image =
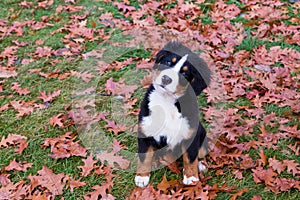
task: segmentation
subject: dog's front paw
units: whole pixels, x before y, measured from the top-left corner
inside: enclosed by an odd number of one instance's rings
[[[199,180],[200,179],[194,176],[188,177],[185,175],[184,174],[183,183],[185,185],[191,185],[196,183],[194,182],[198,182]]]
[[[141,188],[142,188],[148,185],[150,178],[150,176],[135,176],[135,182],[136,186],[140,187]]]
[[[198,168],[199,172],[202,172],[206,170],[206,166],[203,164],[202,163],[200,160],[198,163]]]

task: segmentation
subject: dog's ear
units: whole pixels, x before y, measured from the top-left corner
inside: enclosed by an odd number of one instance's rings
[[[159,64],[168,53],[168,52],[163,49],[161,50],[157,53],[155,63],[158,64]]]
[[[192,79],[190,82],[190,84],[194,90],[196,96],[200,95],[201,92],[209,85],[210,79],[206,79],[206,81],[202,76],[205,76],[205,78],[208,78],[206,77],[211,75],[209,74],[201,74],[201,71],[198,70],[198,68],[202,68],[205,66],[199,66],[195,67],[193,66],[189,69],[190,71],[190,73],[193,78]],[[205,62],[204,64],[206,65]]]

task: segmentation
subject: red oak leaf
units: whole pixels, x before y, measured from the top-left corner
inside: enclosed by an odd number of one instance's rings
[[[3,136],[1,141],[0,142],[0,147],[5,147],[18,145],[19,144],[23,141],[27,139],[25,136],[23,136],[15,134],[9,134],[5,140],[5,137]]]
[[[106,151],[99,153],[96,155],[97,159],[101,160],[104,163],[106,160],[108,164],[108,166],[114,167],[115,165],[115,163],[117,163],[121,169],[125,169],[129,167],[130,161],[126,160],[123,156],[117,155],[117,151],[119,151],[121,147],[117,141],[114,141],[113,148],[111,152]]]
[[[296,163],[295,160],[283,160],[283,163],[286,167],[287,165],[287,170],[288,172],[292,172],[293,176],[296,176],[296,174],[300,174],[300,167],[299,163]]]
[[[94,168],[95,170],[95,164],[98,162],[95,160],[93,160],[93,156],[91,155],[86,158],[88,159],[83,159],[81,160],[85,163],[83,164],[85,165],[76,167],[82,170],[81,175],[85,177],[89,175]]]
[[[45,166],[44,166],[41,168],[43,169],[38,171],[38,175],[33,176],[31,175],[28,176],[28,180],[29,179],[33,188],[38,187],[40,186],[46,188],[51,194],[55,196],[60,195],[63,193],[63,189],[65,185],[65,180],[64,182],[65,175],[64,173],[56,174],[54,174],[52,170]]]
[[[5,170],[8,171],[13,170],[26,172],[28,168],[29,168],[34,164],[30,163],[23,164],[16,162],[16,158],[14,158],[10,163],[9,165],[5,167]]]
[[[125,99],[127,100],[131,95],[138,87],[137,85],[125,85],[123,80],[118,81],[120,82],[115,82],[114,83],[113,78],[109,78],[111,79],[108,79],[105,85],[105,89],[109,94],[118,95],[125,95]]]
[[[73,71],[72,69],[71,74],[73,76],[75,76],[82,79],[83,80],[87,83],[90,82],[91,79],[95,77],[94,75],[88,72],[81,72]]]
[[[254,181],[255,183],[259,183],[263,181],[266,185],[270,186],[274,186],[273,182],[274,182],[275,179],[274,176],[277,176],[277,173],[276,173],[271,169],[270,168],[266,170],[265,171],[262,167],[258,167],[255,169],[251,169],[253,173]]]
[[[104,151],[104,152],[97,154],[97,159],[101,160],[102,162],[107,161],[109,166],[114,167],[115,165],[115,163],[117,163],[121,169],[125,169],[129,167],[130,161],[126,160],[123,156],[115,155],[115,153],[111,152]]]
[[[43,147],[47,147],[50,146],[51,148],[51,152],[50,157],[55,158],[53,159],[63,158],[67,158],[73,156],[77,156],[84,157],[86,156],[86,152],[87,150],[78,143],[81,141],[74,142],[73,140],[75,139],[71,136],[72,134],[72,132],[67,132],[67,133],[57,138],[46,138],[42,145]]]
[[[0,78],[5,78],[16,77],[18,75],[16,71],[12,70],[1,69],[0,67]]]
[[[276,159],[275,155],[273,158],[269,158],[268,160],[270,168],[271,166],[272,168],[272,169],[278,172],[279,175],[286,167],[281,161],[276,160]]]
[[[115,139],[113,139],[112,152],[117,153],[121,150],[125,148],[126,146],[125,145],[121,145],[119,141]]]
[[[39,99],[42,99],[44,103],[48,102],[52,102],[54,98],[60,95],[61,91],[62,90],[57,90],[59,91],[55,91],[52,93],[49,92],[47,95],[45,91],[41,92],[39,92],[41,96],[36,97]]]
[[[76,180],[72,178],[69,178],[68,182],[69,181],[67,186],[69,186],[72,193],[74,190],[74,188],[78,188],[86,185],[86,183],[84,182],[79,181],[81,180]]]
[[[113,4],[117,6],[119,10],[123,10],[123,13],[126,13],[128,10],[130,12],[136,10],[136,8],[132,6],[128,6],[122,3],[117,2],[113,2],[115,3]]]
[[[15,152],[19,154],[23,154],[22,153],[27,146],[28,146],[28,142],[25,140],[21,140],[18,147],[14,149]]]
[[[52,51],[51,47],[43,46],[45,47],[37,47],[37,48],[33,56],[35,58],[41,58],[45,57],[47,58],[51,56],[52,52]]]
[[[61,113],[59,114],[54,116],[49,119],[49,121],[50,125],[54,127],[55,126],[57,125],[58,126],[62,128],[64,127],[63,121],[64,122],[67,118],[67,116]]]
[[[266,166],[267,162],[267,158],[266,155],[265,155],[263,150],[261,149],[259,153],[260,158],[259,161],[260,162],[261,162],[263,166]]]
[[[105,119],[105,120],[107,123],[105,126],[109,132],[113,132],[116,136],[119,133],[126,131],[127,127],[126,129],[126,125],[118,125],[114,122],[116,121],[110,120]]]
[[[244,195],[242,194],[250,190],[248,188],[244,188],[240,190],[238,190],[235,194],[234,193],[230,199],[231,200],[236,200],[238,197]]]
[[[166,174],[164,174],[164,175],[161,182],[157,185],[157,188],[165,193],[166,193],[175,186],[179,185],[180,184],[179,180],[172,180],[168,181],[166,177]]]
[[[23,89],[19,86],[21,86],[19,83],[15,82],[13,84],[12,82],[12,87],[10,88],[14,91],[15,91],[20,95],[26,95],[30,93],[30,92],[27,88]]]
[[[34,108],[32,104],[32,102],[26,102],[22,100],[16,101],[15,100],[10,102],[11,106],[17,111],[18,111],[18,114],[16,116],[17,118],[23,116],[31,114],[34,110]]]

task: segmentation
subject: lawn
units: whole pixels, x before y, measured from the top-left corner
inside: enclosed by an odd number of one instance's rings
[[[1,0],[0,6],[0,199],[221,199],[286,199],[300,199],[300,33],[300,2],[272,0],[263,1],[238,1],[234,0],[220,1],[205,0],[193,1],[150,1],[50,0],[43,1]],[[182,160],[178,160],[177,164],[152,171],[150,185],[143,189],[135,187],[134,180],[137,156],[137,116],[140,103],[151,80],[151,69],[157,52],[170,40],[178,40],[198,54],[206,61],[212,72],[212,83],[198,98],[201,120],[207,130],[210,140],[210,151],[204,162],[208,169],[200,174],[201,180],[196,186],[188,187],[181,185]]]

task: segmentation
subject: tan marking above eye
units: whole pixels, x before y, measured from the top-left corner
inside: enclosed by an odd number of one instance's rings
[[[175,56],[173,59],[172,57],[172,61],[174,64],[177,60]]]
[[[184,66],[183,69],[183,71],[187,71],[188,70],[188,66]]]

